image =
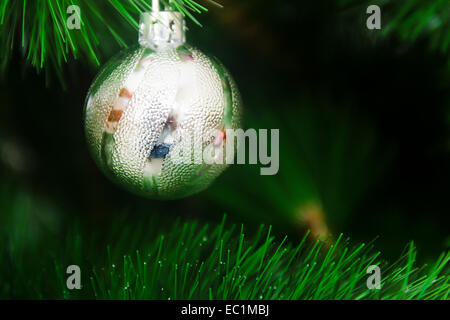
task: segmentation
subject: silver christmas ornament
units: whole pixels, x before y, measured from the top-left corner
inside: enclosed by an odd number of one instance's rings
[[[217,162],[212,164],[199,157],[209,146],[214,148],[213,154],[225,157],[226,129],[240,128],[240,95],[232,78],[220,62],[185,43],[185,24],[180,12],[160,11],[156,7],[153,12],[142,14],[139,38],[139,47],[121,53],[110,61],[101,71],[90,88],[85,105],[85,129],[88,145],[95,162],[107,176],[128,190],[138,194],[158,199],[170,199],[181,198],[201,191],[223,172],[227,165]],[[185,161],[180,161],[180,155],[184,156]],[[214,137],[210,132],[218,132]]]

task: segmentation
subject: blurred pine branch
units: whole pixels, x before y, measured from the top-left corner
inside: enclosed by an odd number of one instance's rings
[[[312,235],[320,237],[341,232],[349,223],[353,214],[361,214],[355,210],[361,202],[387,170],[393,157],[393,151],[390,143],[383,143],[377,133],[373,123],[364,116],[356,117],[352,112],[353,103],[339,104],[324,97],[319,98],[299,93],[301,98],[294,108],[279,108],[276,113],[259,108],[248,107],[246,111],[246,128],[276,128],[280,130],[279,160],[280,164],[279,172],[273,176],[260,176],[260,165],[236,166],[228,172],[206,192],[209,197],[231,213],[254,224],[264,220],[282,230],[298,230],[310,229]],[[264,106],[264,101],[253,101],[255,106]]]
[[[431,49],[441,51],[442,55],[448,53],[450,42],[450,2],[447,0],[425,1],[417,0],[407,0],[395,1],[391,0],[369,1],[341,0],[340,5],[342,9],[352,11],[359,14],[365,13],[365,9],[370,5],[379,5],[381,9],[382,19],[382,34],[385,36],[395,35],[406,42],[414,42],[423,37],[428,37]]]
[[[253,234],[246,234],[243,226],[229,225],[224,220],[216,226],[194,221],[184,221],[156,214],[144,216],[133,222],[128,215],[115,214],[104,230],[77,220],[73,221],[66,230],[59,232],[46,231],[39,234],[36,230],[49,225],[47,219],[40,219],[48,209],[42,203],[26,193],[9,192],[2,188],[0,203],[2,211],[9,214],[0,216],[0,258],[2,262],[0,266],[0,298],[103,299],[343,299],[447,299],[450,291],[448,267],[450,253],[442,254],[430,267],[420,268],[415,267],[416,251],[412,243],[399,260],[390,264],[382,261],[371,244],[353,245],[341,235],[330,247],[322,240],[311,242],[306,240],[307,235],[298,243],[291,243],[285,238],[273,237],[271,228],[262,226]],[[66,290],[66,267],[73,264],[80,265],[82,272],[82,290]],[[381,290],[368,290],[366,284],[367,276],[366,270],[369,265],[377,265],[381,267],[382,279]],[[34,237],[24,239],[33,229]]]

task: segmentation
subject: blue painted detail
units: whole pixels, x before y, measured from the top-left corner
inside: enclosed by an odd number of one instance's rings
[[[165,158],[169,152],[171,144],[170,144],[162,143],[164,144],[155,145],[155,146],[151,152],[150,157],[151,158]]]

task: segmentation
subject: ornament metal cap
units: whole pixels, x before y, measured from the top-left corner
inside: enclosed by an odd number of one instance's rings
[[[180,12],[172,11],[159,11],[159,1],[153,1],[152,12],[145,12],[141,14],[140,23],[139,42],[141,46],[149,47],[155,50],[166,48],[176,48],[186,43],[185,29],[186,29],[184,18]]]

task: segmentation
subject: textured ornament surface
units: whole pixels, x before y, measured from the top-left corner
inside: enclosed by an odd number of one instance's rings
[[[207,164],[203,161],[181,163],[175,160],[174,154],[179,154],[185,143],[192,143],[196,152],[201,152],[212,143],[225,154],[225,135],[207,140],[203,139],[203,135],[214,130],[221,132],[231,128],[235,129],[240,127],[241,100],[237,88],[229,74],[220,62],[187,45],[179,47],[156,51],[141,47],[122,53],[108,63],[99,74],[88,93],[85,109],[85,128],[88,145],[96,163],[108,177],[134,193],[160,199],[171,199],[184,197],[198,192],[206,188],[226,168],[226,164]],[[192,139],[180,139],[187,137]]]

